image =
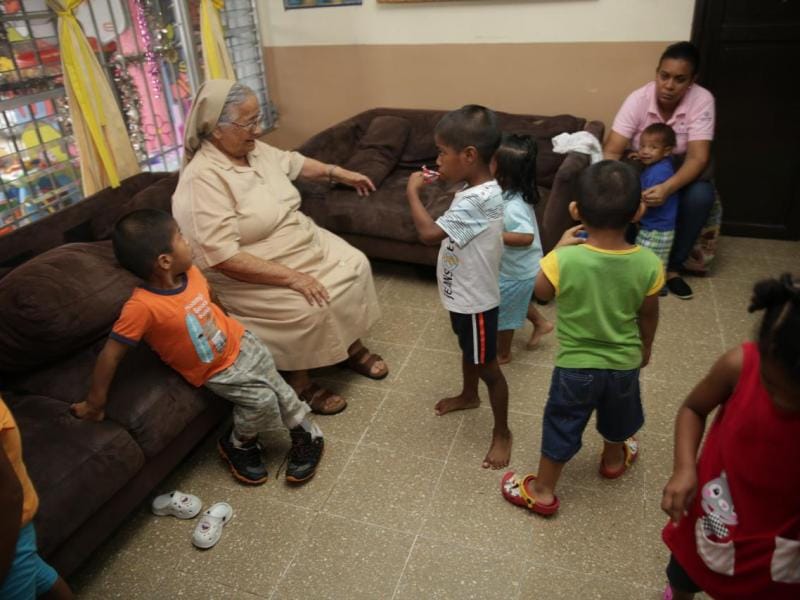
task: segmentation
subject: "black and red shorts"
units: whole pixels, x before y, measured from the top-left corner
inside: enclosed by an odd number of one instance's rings
[[[484,312],[469,314],[450,312],[451,325],[454,332],[458,337],[459,343],[464,359],[473,364],[488,364],[496,358],[497,350],[497,337],[498,315],[499,307]]]

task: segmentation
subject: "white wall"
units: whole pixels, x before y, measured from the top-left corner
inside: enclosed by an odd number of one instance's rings
[[[257,0],[261,17],[263,42],[267,46],[349,45],[502,43],[670,41],[689,38],[695,0],[475,0],[390,4],[380,4],[375,0],[363,0],[363,5],[284,10],[282,0]]]

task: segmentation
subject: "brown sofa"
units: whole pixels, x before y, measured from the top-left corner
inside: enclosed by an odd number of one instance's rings
[[[107,237],[117,217],[137,207],[155,207],[168,210],[178,176],[146,173],[128,179],[116,190],[106,190],[47,218],[0,237],[0,378],[3,396],[20,426],[26,465],[40,497],[40,507],[35,519],[40,551],[64,575],[70,574],[228,413],[230,405],[202,388],[193,388],[142,345],[125,358],[111,388],[106,421],[99,423],[82,422],[68,414],[68,404],[82,399],[87,390],[95,359],[122,305],[139,281],[116,263]]]
[[[365,200],[349,189],[305,182],[298,183],[303,199],[301,209],[320,225],[338,234],[371,257],[434,265],[439,248],[426,246],[419,241],[407,205],[405,189],[408,176],[423,165],[435,168],[436,152],[433,137],[434,126],[446,111],[378,108],[360,113],[315,135],[297,149],[304,155],[364,172],[379,183],[377,191]],[[559,154],[553,152],[551,138],[561,133],[587,130],[602,141],[604,133],[604,124],[569,115],[552,116],[520,115],[497,112],[502,131],[532,134],[538,141],[537,182],[543,199],[536,208],[544,250],[549,251],[572,222],[566,209],[572,197],[572,184],[578,172],[589,164],[589,156],[577,153]],[[435,219],[448,208],[453,196],[442,184],[424,189],[423,202]]]

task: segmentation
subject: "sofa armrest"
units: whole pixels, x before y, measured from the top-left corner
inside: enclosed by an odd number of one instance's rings
[[[300,146],[297,151],[306,156],[326,163],[339,164],[343,163],[352,155],[355,150],[358,138],[358,123],[352,119],[337,124],[314,135]]]
[[[553,184],[546,204],[541,226],[542,246],[545,254],[553,248],[565,230],[575,224],[569,214],[568,205],[574,198],[575,183],[580,172],[590,164],[590,155],[570,151],[559,167],[555,175]],[[599,121],[591,121],[585,125],[584,130],[590,132],[602,143],[604,132],[604,124]]]

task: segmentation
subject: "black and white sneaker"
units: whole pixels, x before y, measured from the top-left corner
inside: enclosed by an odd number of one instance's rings
[[[292,446],[289,452],[286,473],[286,480],[291,483],[302,483],[312,478],[315,473],[324,449],[324,440],[321,436],[314,438],[300,426],[290,430]]]
[[[232,434],[230,429],[219,439],[218,446],[219,453],[228,464],[232,473],[237,480],[250,485],[260,485],[267,481],[268,477],[267,469],[262,457],[262,449],[259,443],[254,440],[237,448],[230,440]]]
[[[693,292],[690,286],[679,276],[670,278],[666,282],[666,286],[670,293],[681,299],[687,300],[693,298]]]

